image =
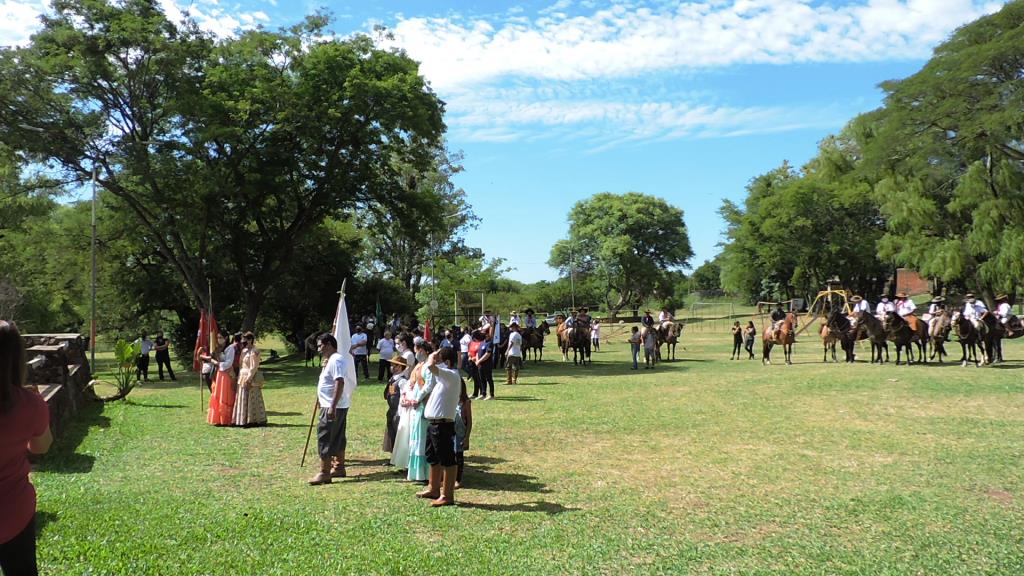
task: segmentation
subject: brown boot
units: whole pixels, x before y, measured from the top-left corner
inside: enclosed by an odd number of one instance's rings
[[[331,478],[344,478],[347,476],[345,468],[345,460],[344,455],[332,457],[332,466],[330,470],[330,474]]]
[[[331,484],[331,460],[322,458],[321,461],[321,468],[319,473],[309,480],[309,485],[314,485]]]
[[[429,479],[426,489],[415,494],[418,498],[434,499],[440,498],[441,493],[441,489],[443,469],[438,465],[431,465],[429,471]]]
[[[441,497],[436,499],[431,502],[431,507],[439,507],[455,505],[454,494],[455,484],[457,473],[457,465],[443,468],[443,481]]]

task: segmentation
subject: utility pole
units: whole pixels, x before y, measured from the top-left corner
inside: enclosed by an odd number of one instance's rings
[[[95,374],[96,368],[95,356],[97,333],[96,308],[97,276],[97,256],[96,252],[97,244],[96,210],[96,202],[97,198],[96,194],[97,176],[96,168],[94,164],[92,172],[91,236],[91,316],[90,341],[90,370]]]

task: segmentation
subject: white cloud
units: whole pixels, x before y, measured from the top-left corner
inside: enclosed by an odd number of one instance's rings
[[[630,143],[688,138],[727,137],[777,132],[808,128],[830,128],[841,124],[849,113],[832,107],[820,109],[747,106],[740,107],[707,102],[695,94],[651,100],[610,97],[581,97],[558,90],[514,89],[463,93],[449,102],[448,121],[453,136],[459,140],[489,142],[527,141],[541,139],[582,141],[592,152]]]
[[[458,89],[510,77],[557,80],[627,77],[657,71],[728,66],[741,63],[854,62],[927,58],[932,47],[958,26],[997,9],[1004,3],[990,0],[861,0],[840,6],[816,3],[806,0],[721,0],[677,3],[617,2],[596,10],[581,2],[580,8],[587,13],[566,14],[573,2],[559,0],[532,19],[515,18],[401,17],[394,26],[395,42],[423,63],[423,73],[439,90]]]
[[[43,2],[16,0],[0,0],[0,46],[8,46],[23,45],[28,41],[29,37],[39,26],[38,16],[44,11],[45,6]]]

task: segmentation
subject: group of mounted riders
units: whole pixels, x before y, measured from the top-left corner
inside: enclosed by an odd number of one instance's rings
[[[829,313],[820,333],[825,349],[826,360],[830,348],[835,361],[835,343],[840,344],[849,363],[854,360],[853,348],[855,341],[869,339],[872,349],[872,363],[879,362],[888,361],[888,343],[893,342],[896,347],[898,365],[901,361],[901,352],[906,349],[908,363],[913,362],[915,347],[918,362],[927,362],[928,358],[941,362],[946,353],[944,343],[950,339],[950,333],[955,331],[962,350],[961,363],[993,363],[1002,361],[1001,341],[1005,338],[1016,338],[1024,335],[1024,327],[1012,311],[1006,293],[995,296],[996,308],[990,311],[984,302],[971,293],[965,294],[962,305],[951,310],[943,296],[935,296],[929,303],[928,311],[918,319],[917,306],[906,293],[900,291],[892,302],[883,294],[872,312],[869,302],[857,294],[848,299],[852,307],[847,315],[842,307],[836,306]],[[789,315],[779,309],[780,314],[773,313],[772,340],[781,339]],[[795,316],[790,330],[790,338],[795,333]],[[932,352],[927,355],[929,343]]]

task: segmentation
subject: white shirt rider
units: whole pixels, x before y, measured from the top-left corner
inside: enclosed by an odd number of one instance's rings
[[[536,328],[537,324],[536,317],[531,314],[527,314],[525,321],[525,326],[528,328]]]
[[[895,312],[895,305],[886,298],[884,298],[876,305],[876,315],[880,317],[884,317],[888,312]]]
[[[1012,314],[1012,309],[1008,302],[1003,301],[995,308],[994,314],[1000,319],[1001,323],[1006,324]]]
[[[900,317],[905,317],[914,313],[916,309],[916,305],[911,298],[904,298],[899,300],[896,305],[896,311]]]
[[[853,314],[855,315],[861,312],[868,313],[870,312],[870,305],[867,301],[862,299],[855,304],[852,310]]]
[[[987,312],[987,308],[982,300],[976,300],[972,302],[968,300],[965,304],[963,312],[963,316],[973,322],[979,320],[984,313]]]

